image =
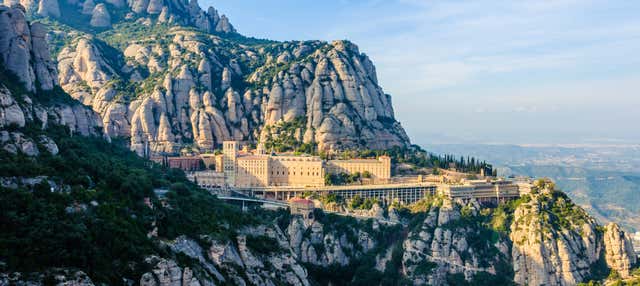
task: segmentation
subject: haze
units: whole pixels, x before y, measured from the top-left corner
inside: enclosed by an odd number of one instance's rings
[[[397,117],[415,143],[628,143],[640,143],[640,97],[637,92],[640,88],[640,17],[636,17],[640,7],[639,1],[496,1],[450,2],[406,0],[383,1],[239,0],[201,1],[201,6],[211,5],[230,17],[240,33],[249,36],[279,40],[348,39],[359,45],[361,51],[367,53],[376,65],[381,86],[392,96]]]

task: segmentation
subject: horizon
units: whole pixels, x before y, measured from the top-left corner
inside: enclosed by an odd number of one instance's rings
[[[428,2],[408,0],[381,1],[377,0],[340,0],[328,2],[281,0],[276,4],[253,0],[200,1],[203,7],[212,6],[227,16],[241,35],[278,40],[350,40],[372,59],[377,68],[379,83],[392,97],[396,117],[402,124],[413,142],[420,145],[438,143],[563,144],[592,143],[607,144],[612,142],[634,144],[640,142],[634,122],[640,122],[640,99],[633,91],[640,89],[640,60],[632,53],[640,49],[640,20],[634,13],[640,6],[637,2],[572,1],[497,3],[487,1],[475,2]]]

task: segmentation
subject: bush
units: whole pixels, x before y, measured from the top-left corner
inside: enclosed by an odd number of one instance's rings
[[[268,254],[282,250],[277,240],[273,238],[266,236],[246,236],[246,244],[249,249],[259,254]]]

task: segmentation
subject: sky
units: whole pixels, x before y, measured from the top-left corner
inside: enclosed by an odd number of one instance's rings
[[[547,144],[560,143],[640,143],[640,1],[601,1],[579,0],[533,1],[322,0],[199,0],[202,7],[213,6],[227,16],[240,33],[249,36],[279,40],[326,40],[347,39],[357,44],[372,60],[376,66],[380,84],[392,97],[396,118],[402,123],[413,142],[418,144],[463,143]]]

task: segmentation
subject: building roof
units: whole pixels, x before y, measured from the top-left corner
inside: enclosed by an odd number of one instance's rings
[[[307,204],[314,204],[312,200],[301,198],[293,198],[289,200],[290,203]]]
[[[349,163],[382,163],[377,159],[349,159],[345,160],[330,160],[330,162]]]
[[[269,156],[275,160],[284,161],[322,161],[320,157],[316,156],[300,155],[299,156],[293,155],[289,155],[278,154],[274,155]]]
[[[240,155],[242,156],[238,156],[238,160],[268,160],[268,156],[260,155]]]
[[[168,160],[172,161],[173,160],[200,160],[202,159],[198,156],[182,156],[178,157],[168,157]]]

